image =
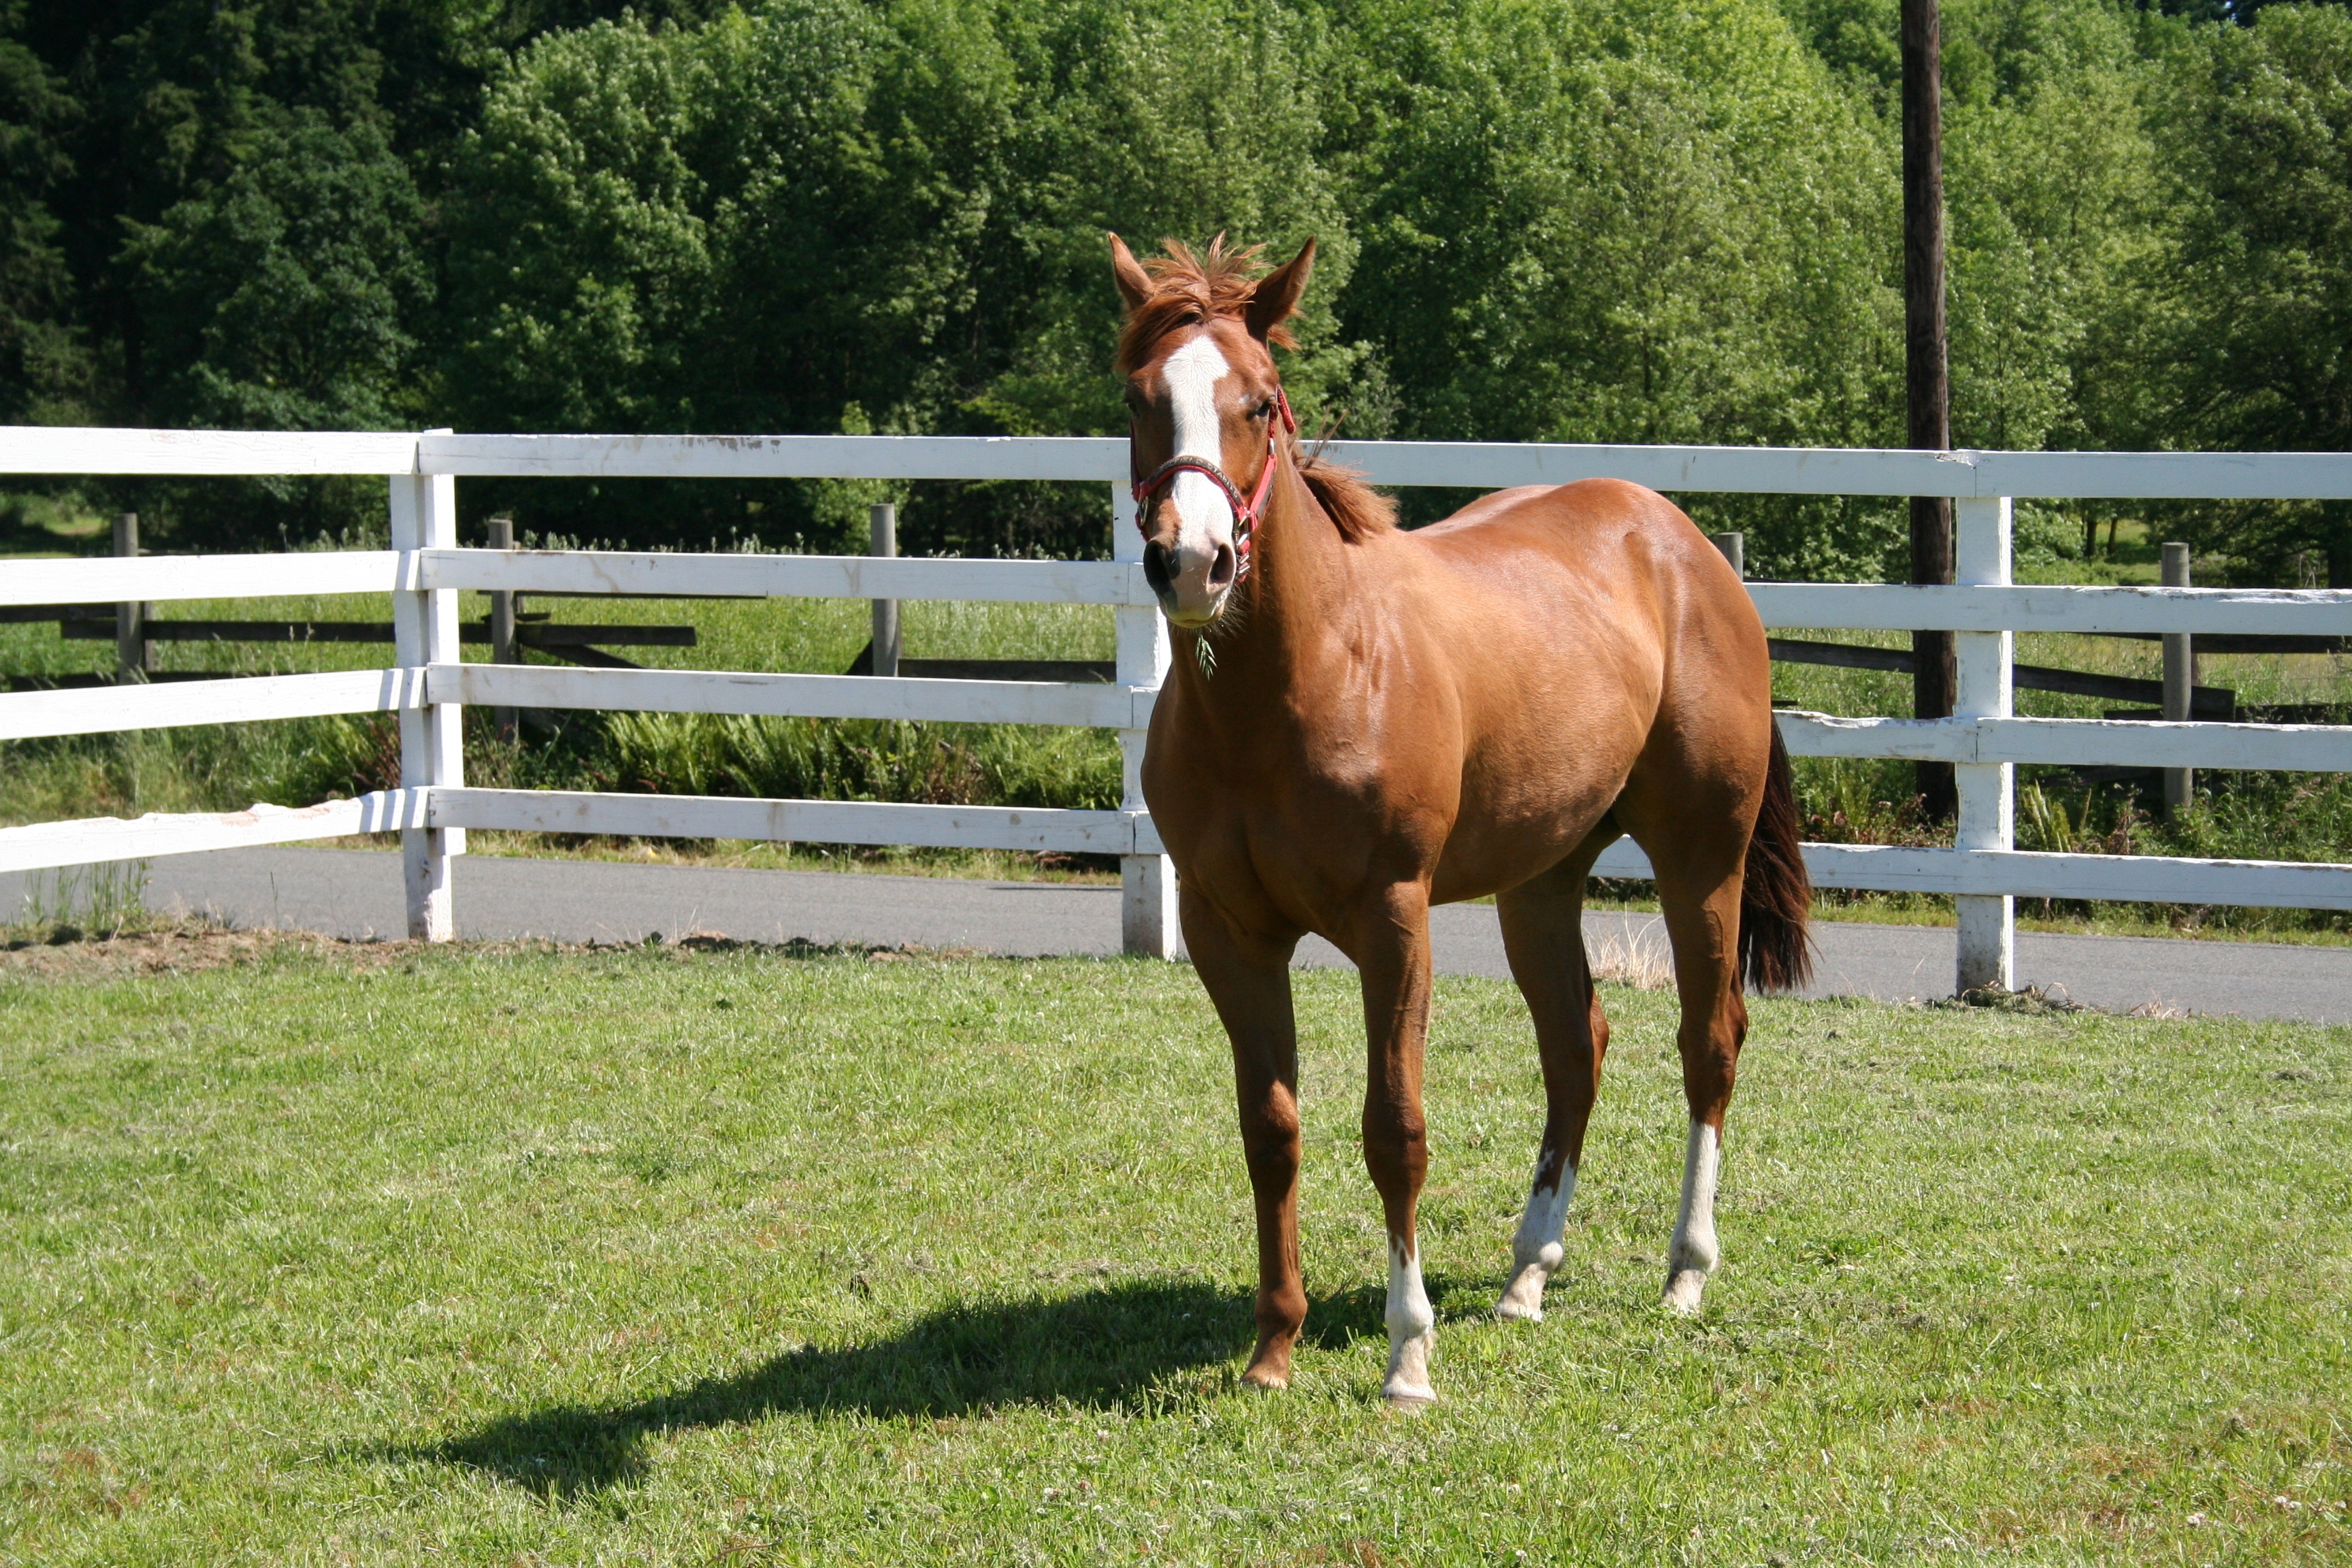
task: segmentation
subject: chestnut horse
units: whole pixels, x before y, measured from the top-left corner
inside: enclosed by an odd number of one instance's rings
[[[1410,1405],[1429,1401],[1433,1316],[1421,1276],[1414,1218],[1428,1158],[1421,1091],[1431,986],[1430,905],[1496,895],[1509,964],[1533,1016],[1549,1112],[1499,1315],[1537,1321],[1559,1244],[1609,1033],[1589,973],[1580,921],[1587,874],[1606,845],[1627,834],[1648,852],[1675,957],[1689,1136],[1664,1299],[1690,1312],[1719,1256],[1712,1215],[1723,1121],[1747,1022],[1742,977],[1767,990],[1802,984],[1809,967],[1806,882],[1788,764],[1770,710],[1767,639],[1738,574],[1681,510],[1653,490],[1609,479],[1494,492],[1441,523],[1406,532],[1371,489],[1299,447],[1272,355],[1308,280],[1315,244],[1267,276],[1218,241],[1201,260],[1177,243],[1145,267],[1114,234],[1109,242],[1126,313],[1119,346],[1147,574],[1174,629],[1175,666],[1154,707],[1141,782],[1155,824],[1179,874],[1181,922],[1192,959],[1230,1037],[1260,1249],[1251,1384],[1285,1387],[1306,1313],[1295,1208],[1301,1153],[1289,959],[1303,932],[1323,935],[1359,966],[1369,1037],[1363,1153],[1384,1208],[1389,1245],[1387,1399]]]

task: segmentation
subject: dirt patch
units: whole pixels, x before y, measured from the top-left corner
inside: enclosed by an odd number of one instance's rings
[[[883,963],[924,959],[945,960],[979,956],[970,950],[814,942],[801,939],[762,943],[696,933],[677,940],[656,936],[642,943],[517,942],[426,943],[410,941],[352,940],[298,931],[236,930],[194,922],[146,931],[58,942],[30,939],[19,932],[0,942],[0,977],[81,980],[192,973],[296,957],[324,961],[354,970],[380,969],[426,955],[533,953],[587,954],[635,950],[682,955],[741,953],[793,959],[849,958]]]
[[[295,955],[340,959],[360,967],[380,967],[411,953],[423,943],[346,942],[309,932],[228,929],[192,924],[106,938],[51,942],[16,937],[0,947],[0,975],[53,979],[89,979],[198,972]]]

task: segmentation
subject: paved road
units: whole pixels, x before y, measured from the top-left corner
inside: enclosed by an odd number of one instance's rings
[[[704,932],[766,942],[791,939],[969,948],[1016,955],[1114,953],[1118,946],[1118,893],[1115,888],[835,873],[736,869],[466,856],[454,868],[458,930],[464,937],[621,941]],[[2021,982],[2060,985],[2074,1000],[2122,1011],[2151,1001],[2210,1013],[2352,1024],[2352,949],[2028,933],[2018,938]],[[311,930],[346,937],[400,936],[404,930],[398,856],[387,852],[283,847],[166,858],[151,866],[149,906],[209,913],[238,925]],[[1816,994],[1864,994],[1891,1000],[1949,994],[1953,962],[1952,933],[1935,928],[1820,922]],[[1508,978],[1496,915],[1489,906],[1451,906],[1433,911],[1434,952],[1441,972]],[[1663,943],[1654,916],[1589,916],[1588,933],[1596,942]],[[1318,939],[1308,939],[1298,957],[1302,965],[1345,965],[1346,960]],[[0,910],[20,908],[25,878],[0,875]]]

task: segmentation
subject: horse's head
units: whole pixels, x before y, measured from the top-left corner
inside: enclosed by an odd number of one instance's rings
[[[1311,271],[1316,243],[1310,238],[1290,262],[1261,279],[1255,265],[1256,249],[1228,253],[1220,236],[1201,261],[1179,242],[1167,241],[1167,255],[1142,265],[1115,234],[1110,237],[1114,275],[1127,309],[1117,366],[1124,376],[1146,572],[1171,623],[1203,627],[1221,615],[1249,566],[1252,536],[1270,491],[1283,444],[1296,428],[1269,350],[1295,345],[1284,323],[1296,310]]]

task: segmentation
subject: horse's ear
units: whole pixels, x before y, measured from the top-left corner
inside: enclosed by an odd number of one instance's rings
[[[1246,326],[1251,334],[1264,342],[1297,310],[1311,273],[1317,241],[1309,237],[1295,258],[1259,281],[1246,311]]]
[[[1152,296],[1153,286],[1148,274],[1117,233],[1109,233],[1108,237],[1115,281],[1128,311],[1132,313]]]

